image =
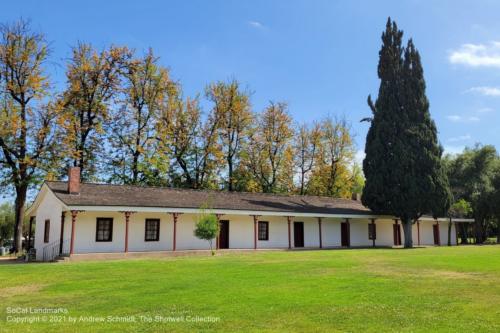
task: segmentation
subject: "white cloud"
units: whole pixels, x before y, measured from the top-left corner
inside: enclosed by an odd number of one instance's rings
[[[500,67],[500,42],[497,41],[493,41],[487,44],[462,44],[458,50],[450,51],[449,60],[452,64],[459,64],[472,67]]]
[[[447,142],[455,142],[466,141],[471,139],[471,135],[469,134],[465,134],[467,135],[456,136],[458,137],[452,137],[447,140]]]
[[[450,115],[446,118],[453,122],[476,122],[480,121],[480,118],[475,116],[464,117],[459,115]]]
[[[361,166],[365,157],[365,153],[364,150],[358,150],[355,155],[354,159],[356,164],[360,165]]]
[[[247,23],[252,27],[258,29],[264,29],[265,27],[261,22],[255,21],[248,21]]]
[[[476,111],[479,113],[487,113],[494,112],[494,109],[487,107],[483,108],[481,108]]]
[[[474,87],[467,90],[467,92],[478,93],[485,96],[500,96],[500,88],[498,87],[491,87],[485,86],[481,86],[479,87]]]
[[[461,121],[463,118],[461,116],[455,115],[450,115],[446,117],[451,121],[456,122],[457,122]]]

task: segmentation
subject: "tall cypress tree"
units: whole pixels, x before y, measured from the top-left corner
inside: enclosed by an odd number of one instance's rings
[[[406,49],[402,47],[403,32],[399,30],[396,23],[389,18],[387,22],[386,29],[382,36],[382,47],[379,53],[378,75],[381,80],[377,99],[374,105],[369,95],[368,103],[374,113],[368,133],[365,148],[366,157],[363,163],[366,182],[362,198],[363,203],[376,213],[392,215],[399,218],[403,225],[405,237],[405,247],[412,247],[412,224],[424,214],[441,215],[448,209],[451,199],[447,178],[441,163],[442,149],[438,143],[436,127],[429,114],[429,103],[425,94],[425,82],[419,54],[410,38]]]

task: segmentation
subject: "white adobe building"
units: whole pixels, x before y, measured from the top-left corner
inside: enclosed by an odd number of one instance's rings
[[[208,249],[207,242],[196,238],[193,233],[201,205],[208,204],[220,223],[220,233],[216,240],[217,249],[282,249],[305,248],[373,247],[389,247],[401,245],[402,227],[395,217],[375,215],[358,200],[336,199],[328,197],[231,192],[85,183],[80,183],[80,172],[78,168],[71,168],[68,182],[45,182],[27,214],[36,225],[34,242],[38,260],[51,260],[60,255],[78,256],[83,254],[148,252]],[[448,243],[448,218],[436,219],[423,216],[413,227],[413,241],[415,245],[439,245]],[[457,223],[473,222],[466,219],[452,219],[451,244],[457,245]]]

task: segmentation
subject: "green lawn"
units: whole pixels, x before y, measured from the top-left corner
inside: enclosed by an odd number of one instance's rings
[[[55,332],[164,331],[259,331],[314,332],[337,331],[369,331],[374,332],[399,331],[500,332],[500,246],[477,246],[443,247],[438,248],[311,251],[277,252],[263,252],[243,254],[230,254],[214,257],[198,257],[70,263],[0,265],[0,332],[24,332],[51,331]],[[8,315],[15,319],[38,318],[43,321],[43,314],[7,314],[8,308],[65,308],[69,312],[60,316],[46,315],[47,320],[61,320],[57,323],[39,322],[30,324],[7,322]],[[72,318],[80,321],[80,316],[105,319],[104,323],[68,322]],[[189,321],[196,317],[219,317],[219,322],[201,322]],[[109,322],[133,315],[136,323]],[[155,322],[155,315],[167,320],[185,320],[180,322]]]

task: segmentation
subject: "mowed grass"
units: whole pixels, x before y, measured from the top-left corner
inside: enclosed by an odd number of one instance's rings
[[[227,254],[214,257],[192,257],[50,264],[0,265],[0,332],[154,332],[158,331],[177,332],[201,331],[206,332],[262,332],[271,331],[294,332],[326,332],[345,331],[378,332],[399,331],[418,332],[441,331],[500,332],[500,246],[474,246],[409,249],[374,249],[278,252],[262,252],[242,254]],[[7,307],[66,308],[68,312],[60,322],[17,323],[7,322]],[[105,317],[106,322],[92,323],[79,321],[80,317]],[[185,319],[179,322],[155,322],[155,316]],[[196,317],[220,317],[218,322],[198,322],[191,320]],[[134,316],[136,322],[111,322],[125,316]],[[68,323],[68,317],[77,318],[77,323]],[[151,317],[152,322],[141,320],[140,316]]]

